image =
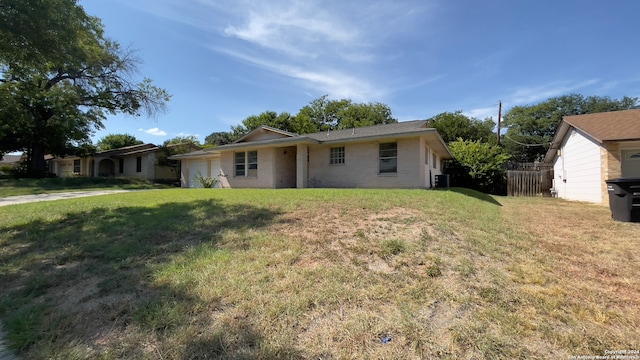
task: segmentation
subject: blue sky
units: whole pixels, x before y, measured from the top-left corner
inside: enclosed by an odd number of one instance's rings
[[[148,77],[173,95],[168,112],[154,119],[117,115],[108,118],[105,129],[96,132],[93,142],[110,133],[129,133],[146,142],[158,144],[174,136],[195,135],[201,140],[214,131],[228,131],[247,117],[268,110],[295,114],[312,100],[326,94],[332,99],[350,98],[355,102],[381,102],[389,105],[398,120],[426,119],[443,112],[461,110],[467,115],[497,120],[498,101],[502,99],[504,112],[515,106],[533,104],[551,97],[572,93],[613,97],[640,96],[640,51],[638,47],[640,1],[544,0],[529,1],[473,0],[328,0],[80,0],[86,12],[102,19],[109,37],[137,50],[141,61],[140,76]]]

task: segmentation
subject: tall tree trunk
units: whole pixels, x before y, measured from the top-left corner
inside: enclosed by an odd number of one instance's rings
[[[31,148],[28,155],[27,168],[27,174],[29,177],[42,178],[46,176],[45,150],[44,146],[37,141],[33,141]]]

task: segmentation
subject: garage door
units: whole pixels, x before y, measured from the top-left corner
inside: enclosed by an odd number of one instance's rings
[[[207,170],[208,168],[207,166],[208,160],[190,160],[189,163],[189,187],[194,188],[199,188],[203,186],[193,179],[199,174],[204,177],[210,176]]]

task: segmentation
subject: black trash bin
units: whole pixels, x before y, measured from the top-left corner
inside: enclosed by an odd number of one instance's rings
[[[612,214],[612,218],[617,221],[628,222],[640,222],[640,177],[625,177],[606,180],[607,188],[609,196],[609,203]]]

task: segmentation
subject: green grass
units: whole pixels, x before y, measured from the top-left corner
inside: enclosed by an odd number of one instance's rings
[[[217,358],[223,359],[432,358],[566,358],[571,355],[603,355],[606,349],[635,349],[640,315],[640,292],[637,232],[639,224],[613,223],[607,207],[550,199],[493,197],[460,188],[447,191],[318,189],[256,190],[173,189],[0,207],[0,318],[5,324],[9,343],[24,359]],[[393,337],[390,343],[379,342],[385,336]]]
[[[82,190],[124,189],[165,189],[175,187],[167,184],[154,183],[144,179],[128,178],[86,177],[62,177],[64,178],[22,179],[0,179],[0,197],[23,195],[30,195],[46,193]]]

